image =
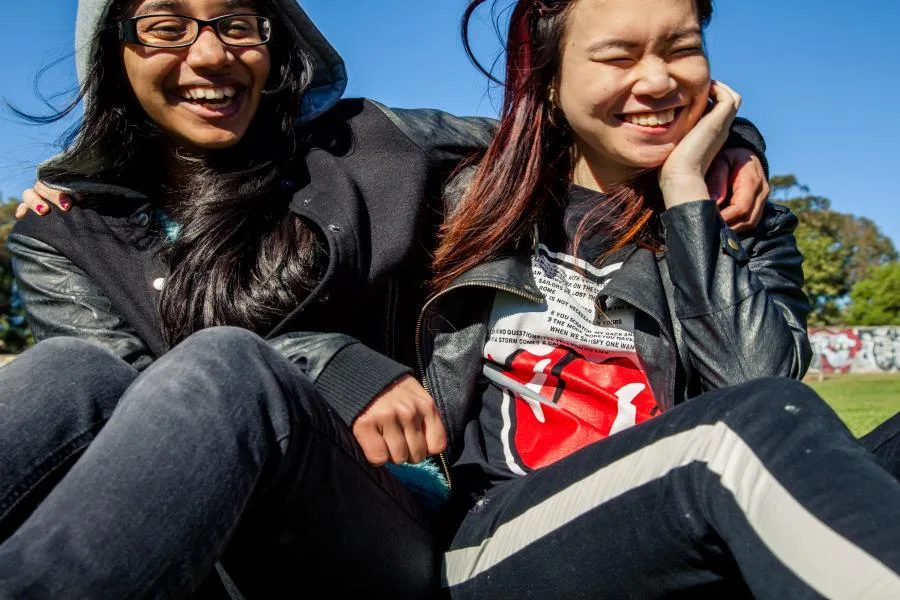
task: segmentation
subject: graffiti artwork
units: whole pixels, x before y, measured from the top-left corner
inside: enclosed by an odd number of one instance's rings
[[[844,373],[887,372],[900,370],[900,327],[855,327],[853,328],[826,328],[809,330],[809,337],[813,352],[813,358],[809,371],[832,373]]]

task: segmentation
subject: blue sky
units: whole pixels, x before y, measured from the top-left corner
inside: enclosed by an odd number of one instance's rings
[[[714,76],[728,83],[745,97],[741,114],[752,119],[766,135],[773,174],[793,173],[815,193],[830,198],[837,210],[869,217],[900,247],[900,190],[894,178],[900,173],[896,142],[900,141],[900,118],[891,117],[893,101],[900,97],[900,72],[895,63],[900,57],[900,3],[893,0],[859,0],[841,3],[818,0],[720,0],[708,35]],[[458,22],[466,0],[305,0],[302,4],[346,60],[350,77],[348,96],[368,96],[395,107],[438,107],[459,114],[496,115],[497,97],[464,56],[458,34]],[[40,109],[32,91],[35,72],[72,51],[75,0],[33,0],[4,4],[6,23],[13,24],[0,39],[0,97],[31,110]],[[9,113],[0,111],[0,195],[16,195],[32,181],[34,165],[52,152],[61,127],[20,125]],[[74,67],[70,56],[44,77],[44,88],[53,92],[68,89],[74,84]],[[486,62],[493,59],[498,48],[487,24],[477,31],[479,49]]]

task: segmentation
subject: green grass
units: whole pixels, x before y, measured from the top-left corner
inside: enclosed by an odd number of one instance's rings
[[[860,436],[866,434],[886,419],[900,411],[900,373],[888,373],[884,374],[854,374],[826,376],[824,381],[818,381],[818,375],[810,375],[804,380],[813,388],[831,405],[855,435]]]

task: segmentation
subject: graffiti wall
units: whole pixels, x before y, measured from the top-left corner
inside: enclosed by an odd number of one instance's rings
[[[830,373],[855,373],[900,371],[900,327],[848,327],[846,328],[832,328],[810,329],[809,336],[813,351],[813,359],[809,370]]]

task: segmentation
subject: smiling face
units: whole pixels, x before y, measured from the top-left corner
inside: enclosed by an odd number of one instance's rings
[[[235,144],[242,138],[256,113],[270,69],[270,56],[267,46],[238,47],[222,44],[211,27],[202,28],[195,44],[181,48],[153,48],[131,43],[122,44],[122,58],[127,79],[139,104],[153,121],[179,144],[198,149],[226,148]],[[137,2],[128,16],[157,15],[182,15],[206,20],[228,14],[256,12],[253,2],[237,0],[142,0]]]
[[[702,116],[709,96],[710,77],[695,0],[577,0],[568,15],[556,92],[557,102],[575,136],[576,155],[575,182],[596,189],[625,181],[639,170],[661,166],[675,146]]]

